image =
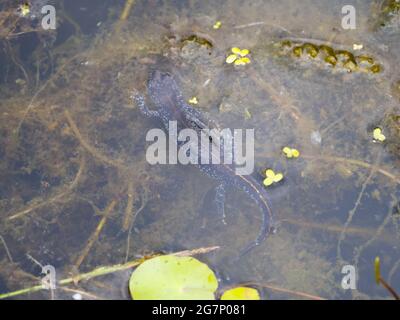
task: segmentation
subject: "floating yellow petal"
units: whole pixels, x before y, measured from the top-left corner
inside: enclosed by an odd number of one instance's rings
[[[188,100],[188,103],[195,105],[199,104],[198,103],[198,101],[197,97],[192,97],[192,98]]]
[[[237,59],[238,59],[237,55],[233,54],[229,55],[226,59],[226,63],[230,64],[232,63]]]
[[[222,26],[222,22],[220,21],[216,21],[214,25],[213,24],[213,29],[218,29]]]
[[[260,300],[260,298],[259,294],[257,290],[253,288],[243,287],[238,287],[225,291],[221,297],[221,300]]]
[[[386,138],[384,134],[382,133],[382,129],[378,127],[373,130],[373,136],[374,140],[382,142],[386,140]]]

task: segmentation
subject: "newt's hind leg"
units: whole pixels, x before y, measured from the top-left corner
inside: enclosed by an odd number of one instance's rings
[[[148,117],[159,117],[159,113],[156,111],[150,110],[147,106],[143,97],[137,93],[135,91],[131,96],[132,100],[136,103],[142,113]]]
[[[217,207],[218,213],[221,216],[223,224],[227,224],[225,218],[226,218],[225,211],[225,188],[224,184],[220,184],[220,185],[216,187],[216,192],[215,199]]]

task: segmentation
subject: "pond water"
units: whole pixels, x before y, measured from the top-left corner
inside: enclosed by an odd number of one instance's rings
[[[247,282],[260,290],[264,299],[324,298],[329,299],[391,299],[390,293],[374,281],[374,258],[380,256],[382,277],[396,289],[400,291],[400,206],[399,201],[400,165],[400,75],[397,71],[400,58],[400,11],[387,12],[393,1],[352,1],[356,14],[356,29],[342,28],[342,8],[348,3],[339,0],[221,1],[169,0],[127,1],[32,1],[31,12],[24,14],[16,11],[15,1],[2,0],[0,4],[0,133],[0,294],[41,284],[41,265],[55,266],[57,280],[73,277],[101,266],[111,266],[154,254],[219,246],[217,250],[197,256],[217,273],[222,288]],[[238,260],[232,261],[247,244],[255,239],[261,226],[261,210],[248,194],[232,187],[226,190],[224,224],[214,200],[217,182],[193,165],[150,165],[146,159],[146,134],[150,129],[163,127],[159,121],[145,116],[130,97],[138,92],[154,107],[147,95],[147,81],[154,70],[168,72],[174,77],[185,100],[196,97],[199,103],[191,105],[224,128],[255,129],[255,170],[253,176],[268,193],[274,217],[274,231],[265,241]],[[71,299],[74,293],[83,292],[84,298],[129,299],[127,286],[131,270],[127,270],[73,284],[17,295],[13,299]],[[56,7],[57,26],[55,30],[43,30],[37,10],[46,4]],[[249,50],[247,65],[225,62],[234,47]],[[355,289],[344,289],[342,267],[354,266],[357,279]],[[283,180],[267,187],[262,184],[268,167],[283,174]],[[300,157],[288,159],[281,150],[285,147],[297,148]]]

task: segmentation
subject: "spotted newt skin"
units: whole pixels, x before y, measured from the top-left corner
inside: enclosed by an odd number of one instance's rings
[[[141,95],[137,94],[132,95],[133,99],[139,107],[142,113],[147,116],[156,118],[162,121],[165,128],[168,133],[169,125],[169,121],[176,121],[178,132],[183,129],[190,128],[198,132],[200,142],[200,130],[211,128],[212,121],[206,119],[203,114],[186,103],[173,77],[168,73],[158,71],[154,71],[151,75],[148,82],[148,95],[155,106],[155,110],[151,110],[145,105],[145,100]],[[219,182],[216,192],[216,201],[219,213],[222,215],[224,221],[225,214],[224,210],[225,190],[226,186],[232,186],[245,192],[257,203],[261,210],[262,214],[262,220],[259,232],[255,240],[247,244],[241,252],[239,258],[262,243],[272,230],[273,222],[272,212],[267,193],[263,186],[251,175],[244,175],[236,174],[234,164],[202,164],[199,160],[197,165],[201,171]],[[213,143],[211,137],[209,143]]]

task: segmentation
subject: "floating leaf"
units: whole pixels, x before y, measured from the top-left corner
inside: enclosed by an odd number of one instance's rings
[[[221,297],[221,300],[260,300],[260,296],[257,290],[253,288],[245,287],[237,287],[232,289],[225,291]]]
[[[210,300],[215,300],[214,293],[218,286],[218,282],[214,273],[207,265],[192,257],[180,257],[169,255],[165,255],[150,259],[142,263],[132,274],[129,283],[129,287],[132,298],[136,300]]]

